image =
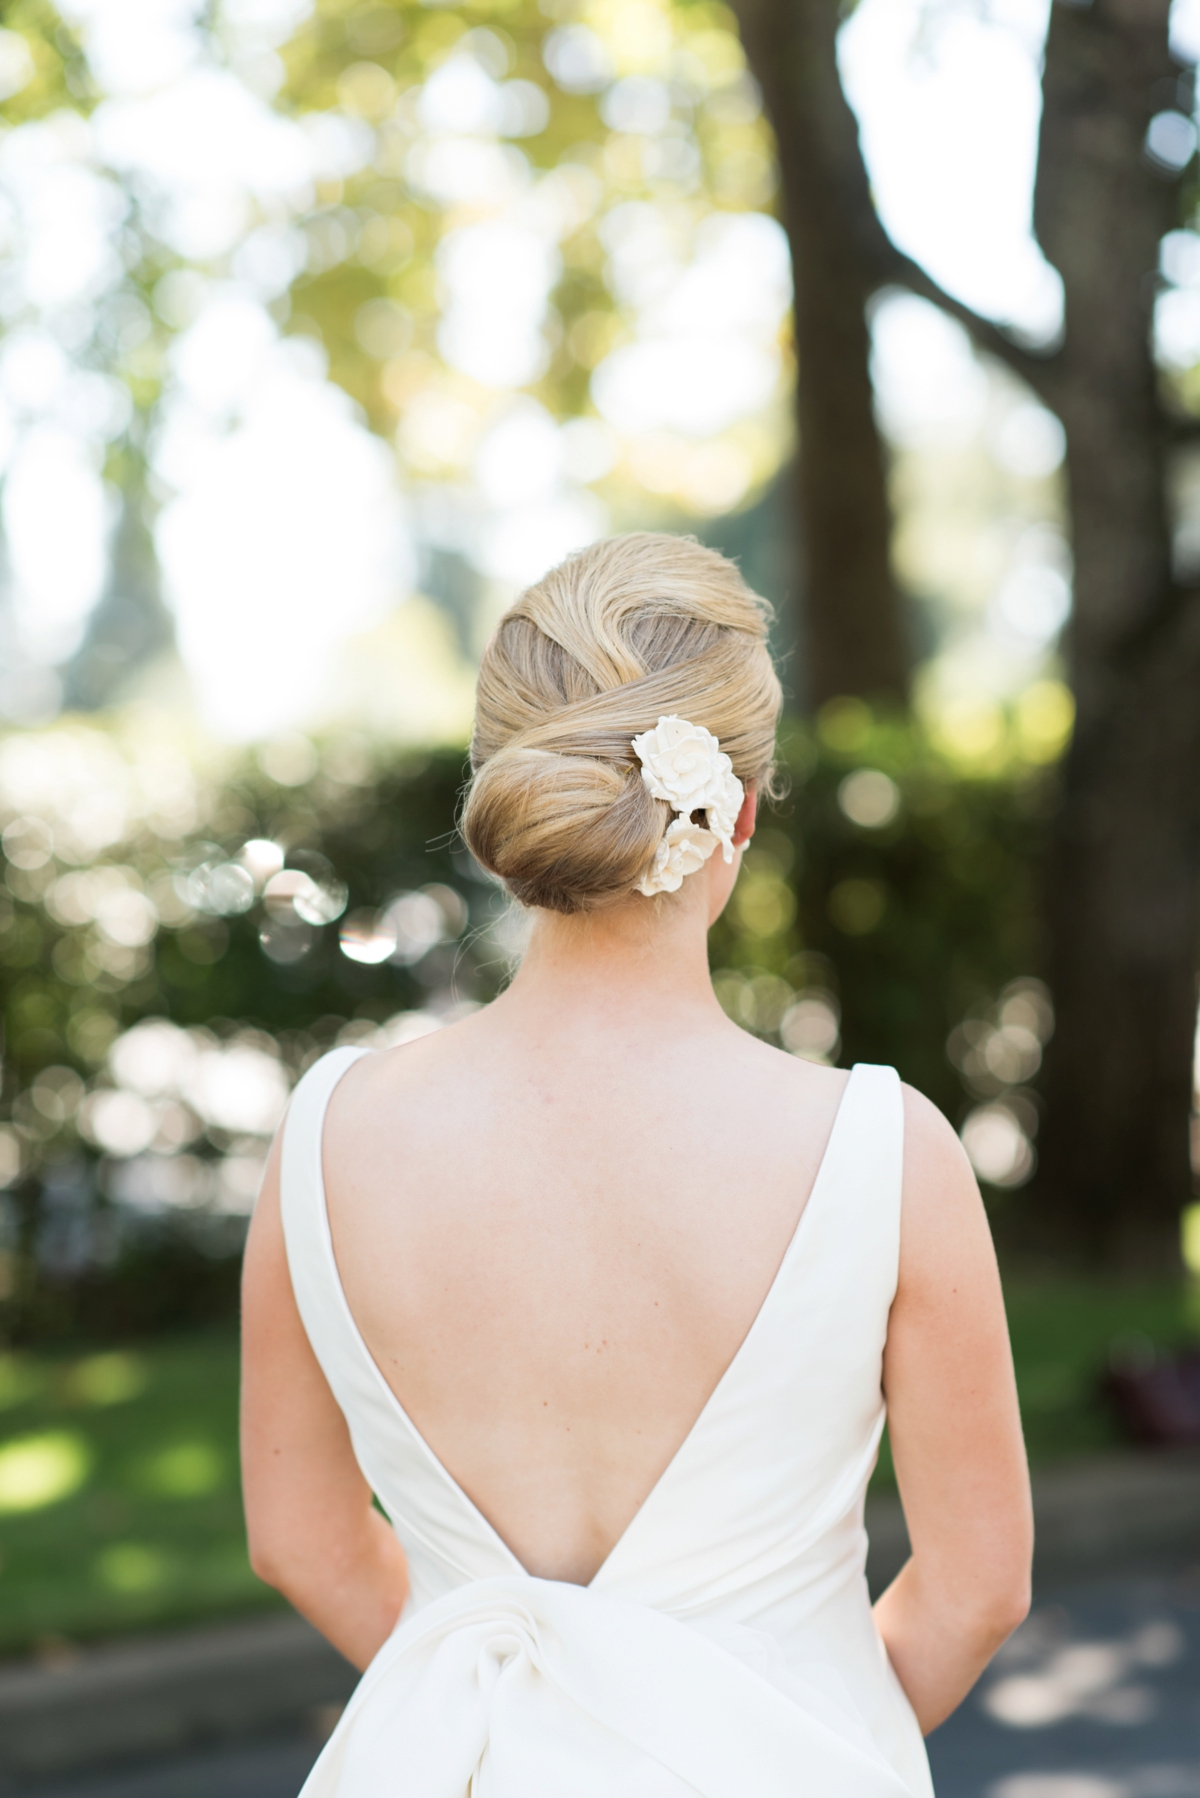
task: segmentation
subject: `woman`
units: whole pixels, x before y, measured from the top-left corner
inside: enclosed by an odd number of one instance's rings
[[[793,1059],[745,1034],[724,1017],[709,982],[705,935],[728,901],[761,794],[769,791],[780,690],[765,645],[765,610],[729,562],[691,541],[640,533],[593,546],[549,574],[507,613],[483,659],[463,837],[533,917],[529,947],[508,990],[459,1024],[387,1054],[335,1050],[301,1081],[273,1151],[246,1253],[243,1467],[252,1564],[366,1674],[304,1790],[314,1798],[683,1798],[920,1798],[932,1791],[921,1737],[953,1710],[1027,1608],[1031,1531],[1027,1478],[998,1276],[979,1194],[956,1137],[938,1112],[885,1068],[832,1069]],[[863,1494],[884,1424],[884,1397],[913,1555],[871,1611],[864,1578]]]

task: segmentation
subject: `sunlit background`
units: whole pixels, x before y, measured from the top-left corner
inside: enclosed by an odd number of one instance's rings
[[[609,0],[503,9],[481,26],[442,6],[315,8],[310,0],[69,0],[0,32],[0,83],[12,116],[0,139],[0,554],[0,791],[10,894],[46,914],[55,973],[77,991],[62,1027],[32,1023],[17,1040],[34,1075],[0,1141],[10,1181],[39,1159],[38,1131],[68,1124],[116,1163],[107,1190],[117,1202],[245,1209],[288,1086],[276,1035],[138,1018],[134,994],[165,930],[203,967],[221,960],[225,922],[250,910],[269,967],[296,968],[331,926],[351,965],[411,967],[471,926],[471,905],[443,878],[347,910],[349,887],[312,838],[312,818],[393,756],[466,741],[475,657],[519,587],[597,535],[641,525],[690,530],[733,552],[779,607],[786,680],[803,693],[803,658],[789,629],[793,540],[782,473],[792,453],[789,256],[775,206],[772,140],[729,13],[721,5]],[[1062,521],[1063,432],[1056,419],[941,312],[909,294],[884,293],[872,319],[877,405],[893,454],[897,569],[920,622],[915,717],[947,766],[983,773],[1052,763],[1072,725],[1056,647],[1071,608],[1071,561]],[[885,226],[953,294],[1037,344],[1061,330],[1061,291],[1029,225],[1047,0],[999,0],[984,9],[914,0],[860,0],[841,35],[841,62]],[[975,1106],[961,1124],[976,1169],[994,1185],[1019,1185],[1034,1167],[1036,1108],[1021,1097],[1053,1024],[1046,990],[1022,972],[966,1005],[945,1046]],[[797,1052],[832,1058],[842,1044],[836,973],[781,962],[718,980],[731,1013]],[[871,737],[850,712],[822,720],[824,749],[847,760],[836,803],[861,838],[884,837],[908,803],[893,769],[859,766]],[[1184,372],[1200,357],[1200,236],[1180,230],[1166,238],[1157,328],[1163,363]],[[854,871],[832,888],[827,913],[845,938],[869,937],[887,911],[887,882]],[[791,849],[757,868],[779,916],[742,904],[746,929],[769,941],[792,928]],[[280,829],[232,803],[223,784],[247,764],[276,796]],[[1195,125],[1172,112],[1155,120],[1157,157],[1181,167],[1195,149]],[[1200,48],[1200,0],[1176,0],[1173,27],[1181,54]],[[24,915],[11,924],[10,964],[51,953]],[[1200,490],[1183,498],[1179,558],[1200,554]],[[438,1006],[400,1007],[393,1032],[471,1001],[437,984]],[[498,954],[511,952],[513,926],[488,893],[481,927]],[[223,1152],[216,1165],[189,1152],[204,1129]],[[174,1158],[151,1177],[139,1158],[153,1145]],[[336,29],[360,60],[325,54]],[[93,1084],[53,1044],[98,1068]]]
[[[348,889],[324,857],[314,885],[280,831],[232,845],[222,781],[247,757],[277,794],[360,789],[382,756],[466,741],[475,657],[496,618],[524,583],[601,533],[645,525],[690,530],[733,552],[779,607],[786,679],[802,692],[803,663],[789,630],[791,523],[780,475],[792,452],[789,264],[761,101],[726,9],[656,0],[586,0],[472,25],[443,6],[354,8],[343,27],[361,60],[329,64],[322,48],[344,9],[296,0],[62,0],[60,31],[0,31],[0,83],[13,117],[0,140],[0,510],[0,712],[14,730],[0,746],[10,890],[65,933],[53,956],[63,980],[125,992],[148,972],[159,933],[256,909],[261,951],[273,967],[295,966],[330,924],[352,964],[410,966],[468,925],[466,902],[443,881],[344,915]],[[894,456],[898,572],[921,621],[915,715],[944,758],[970,771],[1052,762],[1071,729],[1056,647],[1072,603],[1058,421],[942,313],[912,295],[883,294],[872,315],[877,404]],[[885,225],[951,293],[1038,343],[1061,327],[1061,289],[1029,226],[1047,0],[1003,0],[983,9],[915,0],[861,0],[841,35],[841,60]],[[121,1161],[108,1186],[115,1199],[245,1209],[286,1090],[277,1040],[253,1028],[219,1041],[203,1024],[138,1023],[108,1051],[120,1003],[89,1027],[79,1005],[58,1039],[99,1066],[99,1088],[52,1054],[23,1103]],[[1020,1100],[1053,1023],[1045,991],[1020,974],[950,1032],[948,1055],[978,1102],[962,1129],[977,1170],[994,1184],[1019,1184],[1033,1167],[1036,1114]],[[800,1053],[835,1056],[841,1041],[835,978],[728,972],[720,991],[733,1014]],[[1166,240],[1158,325],[1162,360],[1183,371],[1200,357],[1200,236],[1178,230]],[[840,780],[839,810],[862,835],[886,832],[903,806],[894,774],[866,767]],[[867,937],[884,914],[885,885],[851,875],[828,901],[844,936]],[[1195,126],[1171,113],[1157,155],[1181,165],[1195,148]],[[34,1158],[18,1108],[0,1149],[11,1180]],[[1177,0],[1173,27],[1182,53],[1200,47],[1200,2]],[[218,1170],[188,1153],[203,1128],[233,1133]],[[867,736],[830,718],[825,745],[860,760]],[[1200,489],[1179,530],[1183,559],[1200,543]],[[138,1158],[154,1142],[175,1158],[150,1184]],[[489,898],[489,942],[513,931]]]
[[[1073,723],[1058,646],[1073,603],[1058,421],[943,313],[906,293],[883,293],[872,310],[875,399],[891,453],[896,566],[919,638],[911,717],[840,699],[806,721],[788,475],[794,448],[790,270],[770,133],[729,12],[718,0],[518,0],[492,6],[304,0],[15,0],[0,31],[0,969],[5,1029],[0,1107],[0,1328],[24,1347],[1,1357],[0,1647],[257,1603],[236,1508],[233,1335],[238,1257],[271,1137],[296,1077],[334,1043],[402,1044],[492,997],[520,952],[521,921],[453,836],[477,654],[520,587],[603,533],[646,527],[692,532],[736,557],[779,612],[777,646],[792,707],[780,748],[793,797],[764,818],[713,946],[715,988],[730,1017],[796,1056],[894,1062],[952,1117],[998,1219],[1037,1168],[1040,1060],[1054,1029],[1035,881],[1057,765]],[[1048,0],[859,0],[841,33],[840,57],[884,224],[947,291],[1038,345],[1062,328],[1061,286],[1033,240],[1030,217]],[[1142,1360],[1185,1321],[1185,1294],[1024,1301],[1009,1289],[1026,1426],[1035,1458],[1111,1444],[1096,1368]],[[1166,237],[1156,324],[1159,360],[1186,386],[1200,360],[1200,233]],[[1179,170],[1196,150],[1195,123],[1171,110],[1154,119],[1151,155]],[[1177,564],[1200,568],[1200,475],[1178,497]],[[1179,51],[1200,53],[1200,0],[1174,0]],[[1029,1697],[1015,1673],[992,1700],[1015,1715]],[[1200,1270],[1200,1209],[1186,1220],[1188,1259]]]
[[[471,657],[516,588],[594,536],[645,521],[699,529],[762,500],[790,449],[788,252],[775,218],[770,139],[727,12],[633,0],[594,0],[530,43],[429,6],[407,45],[410,86],[386,72],[394,14],[359,9],[363,61],[327,82],[311,47],[320,23],[301,0],[226,0],[208,24],[187,0],[66,0],[60,13],[79,33],[96,99],[12,126],[0,147],[0,217],[5,240],[0,388],[5,568],[3,710],[13,723],[43,724],[65,706],[137,706],[172,741],[263,740],[352,723],[407,741],[459,740],[468,724]],[[924,302],[899,294],[879,301],[873,326],[880,411],[897,455],[901,572],[928,619],[921,701],[934,714],[1003,701],[1054,669],[1054,643],[1070,608],[1070,567],[1059,519],[1060,426],[1008,377],[975,358],[961,329]],[[885,224],[951,292],[1042,341],[1059,328],[1060,288],[1029,232],[1045,0],[1009,0],[978,12],[906,0],[862,0],[842,36],[842,60]],[[1190,366],[1200,343],[1200,263],[1190,233],[1175,234],[1160,312],[1163,353]],[[0,82],[15,104],[38,77],[24,36],[0,38]]]

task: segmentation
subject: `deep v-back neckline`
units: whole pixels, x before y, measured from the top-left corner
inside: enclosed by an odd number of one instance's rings
[[[751,1342],[760,1334],[791,1264],[798,1254],[810,1216],[821,1193],[834,1147],[849,1111],[848,1100],[859,1064],[849,1071],[809,1193],[770,1284],[743,1337],[674,1452],[584,1587],[595,1587],[703,1430],[704,1423],[746,1359]],[[386,1403],[440,1479],[511,1564],[512,1570],[527,1578],[535,1578],[437,1454],[390,1385],[361,1332],[344,1289],[333,1242],[323,1164],[324,1124],[328,1106],[352,1060],[327,1092],[317,1128],[316,1178],[319,1230],[333,1289],[357,1351],[384,1393]],[[363,1048],[354,1055],[355,1061],[372,1051]]]

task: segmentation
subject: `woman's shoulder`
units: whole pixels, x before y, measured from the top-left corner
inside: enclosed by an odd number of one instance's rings
[[[931,1100],[907,1083],[902,1087],[904,1106],[904,1157],[901,1205],[902,1227],[902,1270],[910,1279],[919,1272],[931,1277],[950,1269],[964,1242],[989,1234],[984,1207],[976,1177],[960,1139],[949,1120]]]
[[[902,1082],[905,1141],[905,1182],[911,1181],[926,1187],[932,1182],[961,1192],[964,1184],[975,1191],[975,1178],[962,1143],[949,1120],[933,1101],[911,1085]]]
[[[440,1079],[463,1071],[476,1050],[474,1022],[480,1013],[474,1011],[390,1045],[385,1040],[333,1048],[313,1064],[303,1079],[332,1080],[327,1122],[332,1133],[351,1132],[379,1113],[380,1107],[392,1107],[410,1091],[418,1094]]]
[[[954,1127],[933,1101],[908,1083],[901,1081],[896,1070],[883,1064],[857,1063],[850,1069],[812,1062],[739,1032],[759,1076],[770,1083],[777,1100],[832,1114],[838,1109],[857,1070],[861,1076],[884,1076],[869,1086],[864,1078],[858,1089],[862,1101],[869,1105],[874,1097],[902,1129],[903,1159],[903,1203],[905,1214],[927,1228],[934,1228],[946,1212],[979,1205],[978,1187],[969,1161]],[[894,1095],[898,1088],[901,1101],[900,1114],[894,1112]]]

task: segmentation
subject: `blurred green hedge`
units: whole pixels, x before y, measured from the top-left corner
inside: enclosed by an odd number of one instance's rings
[[[959,1125],[973,1100],[1000,1092],[1013,1084],[985,1076],[966,1083],[946,1052],[950,1035],[966,1019],[984,1019],[1006,986],[1039,976],[1043,951],[1036,890],[1044,820],[1056,794],[1054,772],[1009,759],[993,771],[965,774],[939,754],[910,722],[871,720],[865,709],[845,703],[819,734],[792,728],[784,737],[781,763],[791,785],[788,796],[763,813],[727,918],[714,929],[710,959],[714,969],[764,969],[799,989],[829,987],[840,1012],[840,1064],[862,1061],[893,1065]],[[853,812],[880,822],[856,822]]]
[[[461,751],[385,757],[341,742],[282,772],[250,755],[202,792],[193,826],[181,833],[144,816],[92,858],[59,854],[54,817],[8,816],[0,913],[0,988],[5,1030],[5,1079],[0,1114],[0,1327],[10,1341],[114,1341],[233,1315],[249,1182],[270,1130],[156,1089],[122,1092],[120,1046],[133,1026],[157,1017],[193,1034],[171,1039],[235,1076],[273,1057],[283,1090],[325,1048],[390,1027],[393,1042],[495,993],[508,976],[516,940],[506,899],[474,865],[453,832],[465,761]],[[721,1002],[742,1025],[799,1053],[894,1064],[959,1126],[972,1111],[999,1107],[1025,1141],[1036,1134],[1037,1013],[1047,1031],[1035,884],[1043,820],[1055,797],[1054,771],[1006,752],[966,774],[915,726],[846,702],[823,715],[818,729],[788,725],[780,748],[787,795],[764,810],[731,906],[712,934],[711,958]],[[248,875],[274,843],[295,891],[316,880],[308,920],[289,911],[288,891],[256,893]],[[412,906],[441,920],[432,941],[404,933]],[[397,950],[388,956],[390,918],[402,920]]]

